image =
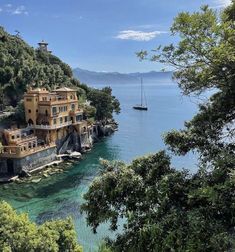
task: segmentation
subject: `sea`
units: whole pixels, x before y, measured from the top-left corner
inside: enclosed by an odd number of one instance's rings
[[[183,157],[174,156],[164,143],[163,138],[165,133],[174,129],[182,129],[184,126],[184,122],[191,119],[198,109],[198,102],[196,98],[183,96],[177,84],[170,79],[165,78],[149,83],[144,83],[144,90],[148,107],[148,111],[139,111],[132,108],[135,104],[140,103],[140,84],[109,84],[113,90],[113,94],[118,98],[121,104],[121,113],[114,116],[119,125],[118,130],[110,136],[102,139],[94,145],[93,149],[88,153],[84,155],[82,160],[77,163],[68,166],[63,173],[55,174],[49,177],[43,178],[39,183],[26,182],[21,184],[15,183],[0,185],[0,199],[8,202],[19,212],[27,212],[31,220],[35,221],[40,224],[48,220],[70,216],[73,218],[79,243],[83,246],[85,252],[96,251],[101,241],[105,237],[115,238],[116,234],[109,230],[109,223],[102,224],[98,229],[96,234],[93,234],[91,229],[86,223],[86,215],[80,213],[80,206],[84,201],[83,196],[87,191],[92,180],[101,173],[100,159],[115,160],[122,160],[129,164],[134,159],[141,156],[151,154],[163,149],[167,151],[172,158],[172,167],[179,169],[187,169],[193,174],[197,169],[197,156],[191,153]],[[102,85],[92,85],[97,88],[102,88]]]

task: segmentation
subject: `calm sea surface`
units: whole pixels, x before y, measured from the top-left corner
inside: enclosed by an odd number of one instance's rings
[[[86,154],[81,162],[66,169],[64,173],[54,175],[48,178],[44,178],[38,183],[30,183],[1,185],[0,190],[0,199],[4,199],[10,203],[19,211],[24,211],[28,212],[31,219],[40,223],[46,220],[71,215],[74,219],[79,241],[84,247],[85,252],[90,251],[95,251],[100,240],[107,235],[113,238],[114,234],[109,231],[107,225],[103,225],[98,229],[98,233],[94,235],[86,224],[85,217],[79,213],[80,206],[83,201],[82,196],[87,190],[89,185],[94,177],[99,173],[99,158],[103,158],[111,160],[117,159],[129,162],[133,159],[139,156],[155,152],[161,149],[165,148],[162,138],[163,133],[172,129],[179,129],[183,127],[185,120],[189,120],[195,113],[197,109],[196,104],[190,99],[181,95],[178,87],[169,80],[159,81],[159,82],[145,85],[145,93],[147,98],[149,111],[141,111],[133,110],[132,106],[139,102],[140,96],[140,85],[112,85],[114,94],[120,100],[122,112],[115,117],[119,125],[119,130],[109,137],[105,138],[100,142],[96,144],[90,153]],[[193,172],[195,171],[196,158],[192,154],[185,157],[172,157],[172,163],[177,169],[186,168]]]

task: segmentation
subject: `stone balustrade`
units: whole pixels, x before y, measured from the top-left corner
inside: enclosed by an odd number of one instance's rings
[[[0,150],[0,157],[3,158],[19,158],[24,157],[31,154],[56,146],[55,143],[51,143],[46,145],[40,146],[39,146],[31,148],[27,148],[25,149],[21,146],[2,146]]]
[[[64,123],[53,125],[29,125],[29,127],[36,129],[38,129],[51,130],[60,128],[65,127],[71,125],[72,125],[72,121],[69,121]]]

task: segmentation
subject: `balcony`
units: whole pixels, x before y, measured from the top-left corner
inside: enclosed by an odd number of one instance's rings
[[[67,126],[72,125],[72,121],[68,121],[68,122],[60,124],[50,125],[31,125],[28,127],[34,128],[32,129],[37,129],[50,130],[62,128]]]
[[[66,97],[62,98],[53,98],[46,100],[40,100],[38,104],[41,105],[50,105],[48,106],[54,105],[65,104],[77,102],[79,101],[76,99],[71,99],[71,100],[66,98]]]
[[[81,109],[76,109],[78,110],[73,111],[75,110],[70,110],[69,113],[71,116],[82,115],[83,115],[83,110]]]
[[[23,136],[22,136],[19,138],[14,139],[10,139],[10,141],[8,142],[12,143],[16,143],[14,144],[25,142],[33,141],[37,141],[37,137],[32,134],[31,135]]]

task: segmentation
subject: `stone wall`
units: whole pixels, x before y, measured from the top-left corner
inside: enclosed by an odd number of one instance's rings
[[[0,174],[6,174],[8,172],[7,169],[7,160],[5,159],[0,159]]]
[[[6,174],[13,175],[20,174],[23,170],[27,172],[28,172],[34,169],[47,164],[56,160],[56,147],[52,147],[41,151],[27,156],[22,158],[15,158],[1,159],[0,164],[0,173],[2,174]]]

